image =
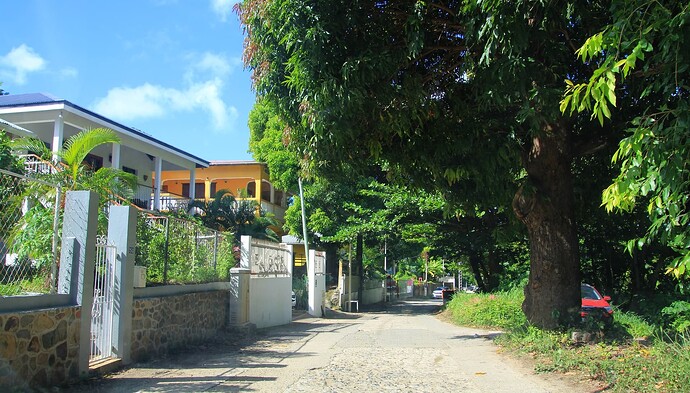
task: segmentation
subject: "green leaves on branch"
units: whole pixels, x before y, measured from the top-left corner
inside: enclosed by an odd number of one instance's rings
[[[620,142],[611,162],[620,166],[620,171],[610,186],[605,189],[602,196],[602,205],[610,212],[615,210],[630,211],[641,205],[645,207],[650,223],[644,236],[627,243],[628,252],[659,241],[673,249],[678,255],[668,263],[667,273],[677,278],[690,277],[690,169],[687,165],[690,155],[690,122],[689,79],[690,59],[685,48],[690,44],[687,25],[690,21],[688,5],[669,1],[614,1],[612,5],[613,15],[611,24],[585,41],[577,53],[583,63],[596,67],[587,82],[577,83],[567,80],[565,94],[560,104],[562,113],[591,112],[603,127],[605,119],[612,119],[610,107],[619,107],[620,120],[627,125],[629,135]],[[616,127],[618,123],[613,123],[608,127]]]
[[[592,112],[592,118],[596,117],[600,124],[604,126],[604,118],[611,119],[611,111],[609,106],[617,107],[616,89],[617,75],[621,75],[624,80],[635,67],[638,59],[642,60],[646,59],[644,53],[653,51],[653,46],[643,38],[638,41],[631,54],[617,61],[614,57],[606,57],[603,64],[595,70],[587,82],[575,84],[570,80],[565,80],[566,86],[565,96],[560,103],[560,109],[562,113],[572,113]],[[611,44],[604,43],[603,32],[588,38],[581,48],[576,52],[583,63],[594,62],[597,56],[612,49]]]

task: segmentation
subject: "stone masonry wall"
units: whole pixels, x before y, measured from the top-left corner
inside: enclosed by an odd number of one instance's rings
[[[171,350],[190,344],[203,341],[213,337],[227,325],[229,295],[228,291],[211,291],[171,296],[134,299],[133,311],[131,356],[133,361],[143,361],[160,356]]]
[[[62,385],[79,377],[78,362],[80,318],[81,310],[80,306],[63,308],[0,314],[0,391],[5,391],[2,387],[11,387],[15,389]]]

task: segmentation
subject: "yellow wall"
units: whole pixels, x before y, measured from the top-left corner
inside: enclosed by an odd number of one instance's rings
[[[196,168],[196,184],[205,184],[205,193],[202,195],[195,195],[196,199],[204,199],[208,200],[214,196],[211,193],[211,184],[216,183],[215,190],[227,189],[237,198],[240,194],[238,190],[246,190],[248,183],[259,179],[256,185],[257,191],[253,199],[260,200],[256,196],[260,194],[263,185],[268,181],[269,177],[265,169],[265,165],[260,163],[243,163],[239,164],[213,164],[207,168]],[[184,183],[189,183],[189,171],[165,171],[161,173],[162,186],[170,193],[178,195],[183,195],[182,188]]]
[[[227,163],[213,163],[207,168],[197,168],[195,173],[197,185],[203,184],[204,193],[198,192],[194,195],[196,200],[203,199],[208,201],[214,196],[211,192],[211,184],[215,182],[215,192],[225,189],[230,191],[234,197],[240,198],[246,191],[249,184],[253,183],[254,192],[246,198],[252,199],[260,203],[262,198],[260,198],[262,191],[269,193],[262,200],[269,202],[270,188],[271,186],[265,164],[255,162]],[[181,170],[179,171],[162,171],[161,176],[161,185],[164,192],[181,196],[183,195],[183,184],[188,184],[190,179],[189,171]],[[279,206],[282,202],[279,198],[282,193],[276,190],[274,204]],[[271,227],[279,236],[283,234],[281,227]],[[277,218],[280,223],[283,219],[282,215]],[[155,184],[155,180],[151,183]]]

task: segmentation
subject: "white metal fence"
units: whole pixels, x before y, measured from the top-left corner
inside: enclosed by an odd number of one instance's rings
[[[115,246],[107,244],[107,238],[104,236],[99,236],[96,248],[96,256],[94,274],[94,297],[92,309],[90,362],[94,362],[109,358],[113,355],[112,346],[113,319],[114,309],[115,272],[117,251]]]

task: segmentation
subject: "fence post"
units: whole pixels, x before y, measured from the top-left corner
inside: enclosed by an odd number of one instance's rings
[[[94,283],[94,267],[95,251],[98,217],[98,195],[91,191],[71,191],[66,194],[62,235],[63,243],[61,253],[58,283],[58,294],[69,294],[72,303],[81,306],[81,320],[79,336],[79,373],[84,376],[88,373],[90,350],[90,337]]]
[[[110,244],[116,247],[116,259],[113,326],[113,346],[116,354],[121,358],[123,365],[131,362],[132,311],[133,305],[134,269],[136,249],[136,232],[137,214],[135,209],[129,206],[111,206],[108,227],[108,240]]]

